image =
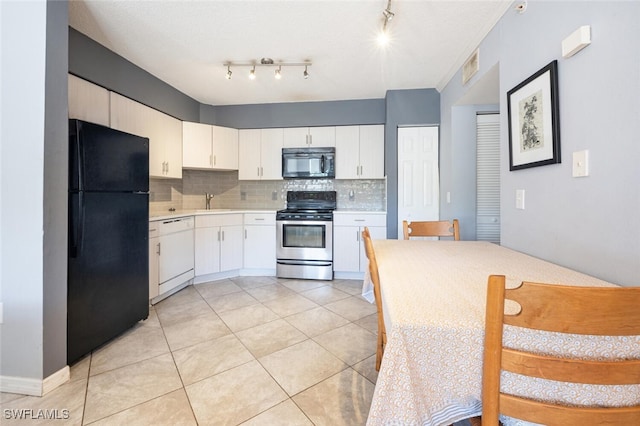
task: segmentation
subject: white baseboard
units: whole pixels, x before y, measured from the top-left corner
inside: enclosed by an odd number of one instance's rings
[[[34,396],[42,396],[42,380],[22,377],[0,376],[0,392]]]
[[[43,380],[30,378],[7,376],[0,376],[0,392],[34,396],[42,396],[70,380],[70,370],[68,366],[66,366]]]
[[[70,370],[69,366],[66,366],[44,379],[42,383],[42,396],[55,389],[70,380]]]

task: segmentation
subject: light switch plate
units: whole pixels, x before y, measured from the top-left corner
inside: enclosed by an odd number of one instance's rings
[[[572,177],[584,177],[589,176],[589,159],[588,150],[573,152],[573,158]]]
[[[520,209],[524,210],[525,208],[525,190],[523,189],[520,189],[516,190],[516,209]]]

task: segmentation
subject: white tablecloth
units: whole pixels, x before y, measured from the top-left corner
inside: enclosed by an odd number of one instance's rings
[[[480,414],[483,346],[487,280],[490,274],[506,275],[507,287],[515,287],[522,281],[597,286],[609,286],[613,284],[487,242],[394,240],[373,240],[380,275],[383,309],[388,340],[377,382],[367,425],[443,425]],[[618,357],[622,354],[640,357],[640,338],[597,338],[549,333],[543,338],[511,328],[505,331],[505,342],[514,347],[526,347],[539,352],[575,353],[585,357]],[[567,401],[589,405],[631,405],[640,402],[640,386],[593,386],[561,384],[516,376],[503,372],[503,386],[515,394],[528,395],[533,387],[541,399],[551,400],[558,386],[564,387]],[[576,390],[586,394],[580,400],[571,399]],[[518,424],[515,420],[505,419],[507,423]]]

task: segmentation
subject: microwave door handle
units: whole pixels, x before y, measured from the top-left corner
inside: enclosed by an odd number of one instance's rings
[[[322,155],[321,158],[321,172],[324,173],[325,171],[325,155]]]

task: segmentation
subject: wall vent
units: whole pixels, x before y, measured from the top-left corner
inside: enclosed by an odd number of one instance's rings
[[[464,64],[462,70],[462,85],[466,84],[471,78],[472,76],[476,74],[479,69],[479,50],[477,49],[467,60]]]

